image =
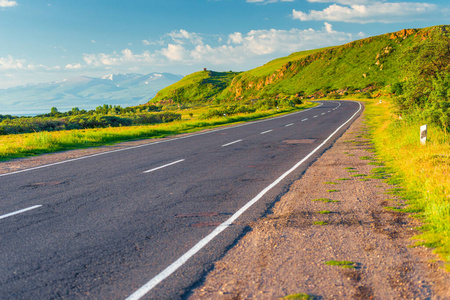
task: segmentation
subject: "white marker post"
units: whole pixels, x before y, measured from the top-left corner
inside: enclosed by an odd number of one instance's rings
[[[422,125],[420,128],[420,142],[423,146],[424,145],[426,144],[427,136],[427,125]]]

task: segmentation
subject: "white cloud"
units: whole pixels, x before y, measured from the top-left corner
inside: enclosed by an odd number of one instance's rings
[[[185,59],[186,52],[185,48],[181,45],[179,45],[169,44],[167,48],[161,50],[161,53],[170,60],[175,61],[181,61]]]
[[[203,43],[202,39],[199,34],[195,33],[190,33],[183,29],[176,31],[172,31],[171,33],[167,34],[175,43],[180,44],[192,43],[193,44],[201,44]]]
[[[200,35],[182,30],[167,34],[176,40],[183,39],[183,43],[170,43],[158,50],[152,52],[146,51],[136,55],[129,49],[124,49],[119,53],[115,52],[108,54],[103,53],[91,54],[85,54],[83,58],[86,65],[93,68],[105,68],[119,66],[126,66],[130,68],[141,67],[145,65],[150,66],[188,65],[205,64],[222,65],[226,68],[231,68],[231,64],[235,65],[248,63],[250,61],[257,61],[261,64],[269,59],[285,55],[298,51],[345,43],[363,37],[360,35],[354,36],[348,33],[334,31],[331,24],[325,22],[323,28],[319,30],[309,29],[303,30],[299,29],[283,30],[252,30],[245,34],[237,32],[228,35],[228,44],[214,46],[197,37]],[[217,41],[216,36],[212,40]]]
[[[147,64],[154,62],[153,56],[149,51],[144,51],[140,54],[135,54],[129,49],[123,49],[120,53],[114,52],[110,54],[101,53],[95,54],[84,54],[83,59],[86,65],[90,67],[108,67],[113,66],[128,65],[132,66],[142,64],[142,63]]]
[[[81,69],[82,67],[83,66],[79,63],[75,64],[67,64],[65,67],[65,69],[74,70]]]
[[[436,5],[427,3],[403,2],[395,3],[376,2],[367,5],[361,4],[352,4],[349,6],[344,6],[333,4],[321,11],[312,10],[307,13],[300,11],[293,10],[293,18],[303,21],[320,20],[359,23],[372,23],[377,22],[386,23],[401,22],[415,20],[419,20],[425,17],[438,12],[438,8]],[[351,3],[355,3],[359,1],[341,0],[341,2]],[[317,2],[317,0],[312,0]]]
[[[49,67],[39,64],[41,65],[36,65],[28,63],[23,59],[17,59],[10,55],[6,56],[8,57],[0,57],[0,70],[38,70],[36,69],[45,70],[54,70],[58,67]]]
[[[242,34],[240,32],[236,32],[234,33],[229,35],[229,39],[228,41],[229,45],[231,43],[238,44],[242,44],[243,40]]]
[[[16,6],[18,5],[16,1],[4,0],[0,0],[0,7],[11,7]]]

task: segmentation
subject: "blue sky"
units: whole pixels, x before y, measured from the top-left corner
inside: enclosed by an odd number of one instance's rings
[[[168,0],[0,0],[0,89],[30,83],[53,81],[82,75],[99,76],[114,73],[136,72],[144,74],[152,72],[167,72],[184,75],[203,69],[243,71],[259,66],[273,59],[298,51],[346,43],[353,40],[408,28],[415,28],[446,24],[450,24],[450,4],[443,0],[404,1],[384,0]]]

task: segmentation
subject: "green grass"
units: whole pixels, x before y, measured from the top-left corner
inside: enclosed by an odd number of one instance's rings
[[[340,178],[336,180],[341,181],[352,180],[350,178]]]
[[[330,214],[331,212],[332,211],[324,210],[323,211],[319,211],[316,213],[321,214]]]
[[[329,193],[340,192],[340,190],[335,189],[331,189],[326,191]]]
[[[320,226],[324,225],[328,225],[328,222],[322,221],[316,221],[312,223],[315,225],[319,225]]]
[[[324,184],[329,184],[334,185],[339,183],[333,182],[324,182]]]
[[[368,175],[364,174],[355,174],[351,175],[351,177],[365,177]]]
[[[308,294],[302,293],[297,293],[299,294],[294,294],[286,296],[281,299],[285,300],[314,300],[315,297]]]
[[[354,170],[357,168],[351,167],[346,167],[343,169],[348,170]]]
[[[338,266],[342,268],[355,268],[355,263],[351,261],[338,261],[333,260],[325,262],[326,265],[334,266]]]
[[[374,158],[370,156],[363,156],[358,159],[365,160],[373,160]]]
[[[337,203],[341,201],[337,200],[333,200],[326,198],[317,198],[319,199],[314,199],[311,201],[318,201],[326,203]]]
[[[396,195],[407,201],[408,206],[402,210],[417,214],[423,222],[421,229],[422,233],[416,237],[419,244],[433,248],[435,253],[439,254],[442,259],[447,262],[446,267],[450,272],[450,166],[448,157],[450,152],[450,134],[434,126],[428,126],[428,138],[426,147],[419,144],[419,129],[422,124],[421,120],[399,120],[397,116],[391,112],[391,103],[386,99],[381,103],[373,101],[366,101],[365,115],[368,120],[377,154],[389,170],[389,176],[384,180],[396,186],[387,193]],[[374,175],[384,177],[388,169],[375,171]]]

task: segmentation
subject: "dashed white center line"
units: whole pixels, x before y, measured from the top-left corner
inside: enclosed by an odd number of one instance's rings
[[[308,118],[304,118],[306,119],[300,120],[303,122],[308,120]]]
[[[321,115],[325,115],[327,113],[321,113]]]
[[[260,133],[260,134],[264,134],[274,131],[272,130],[269,130],[265,131]]]
[[[331,111],[328,111],[329,114]]]
[[[313,118],[317,118],[318,116],[319,115],[315,115],[314,117],[313,115]]]
[[[174,162],[158,167],[142,172],[144,173],[149,173],[163,168],[179,163],[185,160],[186,159],[181,159],[179,160]]]
[[[26,212],[27,211],[29,211],[40,207],[43,205],[36,205],[31,207],[30,207],[20,210],[3,215],[0,216],[0,219],[2,219],[15,215]]]
[[[221,146],[224,147],[237,143],[242,141],[242,139],[238,140],[225,144]]]
[[[284,126],[287,127],[294,125],[294,123],[291,123],[286,125]]]

